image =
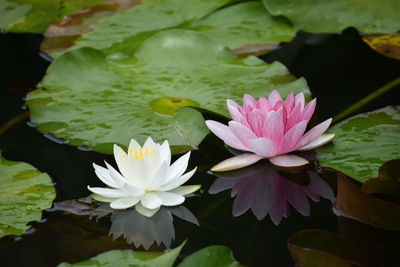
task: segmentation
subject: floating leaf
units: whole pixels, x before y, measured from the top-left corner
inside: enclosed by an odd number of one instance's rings
[[[305,230],[295,234],[288,240],[288,246],[292,256],[297,266],[331,267],[349,267],[354,266],[353,264],[361,265],[362,260],[348,242],[337,235],[337,234],[322,230]]]
[[[391,33],[396,33],[400,28],[400,22],[398,12],[400,9],[400,1],[396,0],[387,0],[383,5],[381,0],[366,0],[362,1],[354,0],[333,0],[329,1],[311,0],[263,0],[264,5],[271,14],[277,16],[282,15],[288,18],[293,24],[295,28],[314,33],[333,33],[340,32],[348,27],[354,27],[364,33],[374,33],[378,34]]]
[[[392,160],[387,162],[380,167],[379,172],[379,177],[370,179],[363,184],[361,188],[363,192],[371,194],[375,194],[390,200],[400,202],[400,159]]]
[[[397,215],[400,214],[400,204],[387,201],[368,194],[363,192],[354,184],[342,174],[338,174],[338,192],[336,204],[336,208],[340,215],[347,217],[354,218],[375,226],[388,229],[393,229],[400,230],[400,217]]]
[[[46,29],[48,25],[60,19],[65,16],[82,9],[104,2],[106,0],[69,0],[67,1],[53,0],[0,0],[0,29],[15,32],[22,32],[41,33]]]
[[[116,266],[123,267],[134,266],[153,267],[157,267],[161,266],[166,267],[172,267],[181,250],[185,243],[176,248],[168,252],[163,253],[161,252],[139,252],[128,250],[115,250],[106,252],[98,255],[86,261],[71,264],[67,263],[61,263],[58,267],[78,266],[93,267],[112,267]]]
[[[143,41],[160,31],[167,30],[172,28],[189,29],[200,32],[211,37],[222,44],[236,50],[240,54],[262,54],[276,47],[280,41],[288,41],[293,38],[295,31],[285,19],[272,17],[263,7],[261,3],[257,1],[242,3],[219,9],[226,5],[237,1],[231,0],[220,0],[216,1],[204,0],[149,0],[139,4],[135,1],[127,1],[132,4],[127,7],[116,1],[112,8],[105,4],[81,14],[74,14],[60,22],[51,26],[45,34],[46,38],[41,46],[43,50],[55,56],[67,49],[82,47],[90,47],[102,50],[105,54],[120,54],[131,55]],[[124,10],[124,12],[114,12],[113,8],[117,10]]]
[[[378,168],[385,162],[393,159],[400,158],[400,107],[386,107],[381,109],[352,117],[330,128],[336,135],[331,145],[327,145],[318,149],[318,156],[321,166],[333,168],[361,182],[364,182],[369,179],[378,176]]]
[[[220,246],[209,246],[191,255],[184,259],[182,263],[177,266],[180,267],[206,267],[210,266],[227,267],[238,267],[243,266],[234,259],[232,251],[228,247]]]
[[[256,97],[268,95],[272,90],[277,89],[285,96],[292,91],[310,94],[304,79],[295,80],[283,65],[276,63],[269,65],[254,57],[239,59],[228,49],[222,47],[216,42],[200,33],[184,30],[171,30],[156,34],[145,42],[136,53],[136,57],[117,59],[113,57],[107,57],[99,51],[89,48],[82,48],[65,54],[52,63],[42,84],[42,88],[31,93],[27,97],[31,113],[31,118],[41,132],[50,132],[69,141],[71,145],[87,145],[98,152],[111,153],[112,144],[116,143],[125,146],[132,137],[143,143],[147,136],[153,136],[157,142],[168,139],[175,153],[189,150],[197,146],[208,132],[200,112],[192,108],[181,108],[189,105],[227,116],[226,99],[240,100],[244,93],[250,93]]]
[[[395,34],[397,35],[367,35],[363,36],[363,39],[372,49],[381,54],[388,57],[400,60],[400,34]]]
[[[46,173],[41,173],[30,165],[26,163],[7,161],[0,155],[0,237],[7,235],[21,235],[30,227],[26,224],[32,221],[36,221],[41,219],[42,210],[50,207],[55,197],[55,191],[50,178]]]

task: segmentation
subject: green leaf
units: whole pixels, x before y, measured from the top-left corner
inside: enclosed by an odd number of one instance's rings
[[[227,267],[238,267],[243,266],[234,259],[232,251],[228,247],[222,246],[209,246],[185,258],[183,262],[178,265],[178,267],[206,267],[210,266]]]
[[[249,93],[256,97],[268,95],[272,90],[277,89],[285,96],[291,91],[309,93],[308,87],[303,79],[295,80],[281,63],[267,64],[255,57],[239,59],[228,49],[222,47],[212,39],[196,32],[184,30],[171,30],[158,33],[146,41],[136,53],[136,57],[123,58],[107,57],[99,51],[89,48],[82,48],[65,54],[52,63],[42,84],[42,88],[28,94],[27,100],[31,113],[31,118],[41,132],[50,132],[69,141],[71,145],[87,145],[96,151],[106,153],[112,153],[112,144],[116,143],[125,146],[132,137],[142,143],[150,135],[157,141],[168,139],[175,153],[189,150],[197,146],[208,132],[200,112],[190,107],[181,108],[188,105],[227,116],[226,99],[231,99],[240,102],[244,93]]]
[[[293,38],[295,32],[286,19],[272,17],[263,7],[259,1],[241,3],[223,8],[226,5],[237,1],[227,0],[152,0],[127,8],[122,12],[109,12],[105,13],[103,9],[98,9],[78,16],[74,15],[46,31],[46,38],[42,46],[45,51],[55,56],[66,49],[70,50],[81,47],[91,47],[101,50],[107,55],[123,53],[128,56],[133,54],[143,41],[160,31],[164,31],[172,28],[187,29],[201,32],[224,45],[237,50],[239,54],[262,54],[274,48],[282,41],[287,41]],[[107,16],[101,20],[96,20],[96,15],[100,17]]]
[[[41,173],[29,164],[20,162],[14,162],[6,160],[0,155],[0,237],[7,235],[22,235],[29,227],[26,223],[33,221],[41,220],[42,210],[51,207],[53,201],[55,197],[55,191],[50,178],[46,173]]]
[[[314,33],[333,33],[340,32],[348,27],[354,27],[363,33],[375,34],[396,33],[400,28],[400,22],[398,12],[400,9],[400,1],[396,0],[386,0],[384,4],[379,0],[332,0],[328,1],[312,0],[262,0],[266,8],[272,15],[278,16],[283,15],[289,19],[297,29]]]
[[[67,263],[62,263],[57,266],[59,267],[77,266],[94,267],[112,267],[116,266],[121,267],[140,266],[145,267],[157,267],[161,266],[166,267],[172,267],[181,250],[185,243],[183,243],[178,247],[168,252],[163,253],[161,252],[139,252],[128,250],[115,250],[106,252],[98,255],[86,261],[71,264]]]
[[[365,193],[342,174],[338,174],[338,191],[337,200],[335,206],[340,215],[350,218],[356,219],[371,225],[382,228],[389,229],[400,230],[400,217],[397,215],[400,214],[400,204],[385,200],[369,194]]]
[[[105,0],[70,0],[66,1],[54,0],[0,0],[0,29],[13,32],[22,32],[41,33],[45,31],[49,24],[53,23],[61,18],[74,12],[107,1]]]
[[[349,243],[338,235],[334,233],[322,230],[306,230],[294,234],[288,241],[288,246],[292,256],[297,266],[329,267],[350,267],[355,265],[356,263],[358,267],[363,262]]]
[[[389,160],[400,158],[400,107],[390,107],[390,106],[375,111],[358,115],[350,118],[333,126],[330,130],[336,134],[335,138],[332,143],[317,150],[321,166],[333,168],[361,182],[364,182],[369,179],[378,176],[378,168],[385,162]]]

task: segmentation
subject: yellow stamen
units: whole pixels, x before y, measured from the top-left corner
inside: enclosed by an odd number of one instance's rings
[[[148,149],[150,148],[143,149],[142,147],[140,147],[133,149],[129,149],[128,154],[128,156],[134,156],[135,160],[141,160],[145,155],[150,156],[152,156],[154,152],[154,148],[153,150]]]

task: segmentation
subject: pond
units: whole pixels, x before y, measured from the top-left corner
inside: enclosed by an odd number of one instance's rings
[[[56,266],[64,262],[73,263],[85,261],[107,251],[128,249],[145,252],[165,252],[184,244],[175,263],[183,262],[190,266],[232,266],[233,262],[249,266],[323,266],[328,262],[335,266],[399,266],[400,238],[400,213],[399,153],[393,152],[388,156],[378,148],[374,151],[374,142],[368,143],[371,147],[364,151],[383,154],[360,156],[369,167],[355,164],[358,178],[328,162],[333,161],[330,152],[311,151],[300,154],[311,163],[303,170],[290,170],[279,168],[264,159],[253,165],[241,169],[225,172],[210,172],[212,166],[238,153],[210,132],[192,151],[187,170],[198,169],[187,184],[201,185],[201,189],[187,196],[183,205],[162,208],[152,217],[143,216],[133,208],[116,210],[89,197],[88,185],[103,187],[93,168],[92,163],[104,166],[104,160],[117,168],[112,153],[99,153],[109,149],[110,144],[96,140],[86,147],[85,132],[92,128],[75,129],[70,135],[75,138],[72,142],[52,134],[50,125],[36,125],[31,121],[30,108],[37,114],[41,114],[33,97],[26,102],[27,94],[43,86],[43,78],[49,71],[55,80],[45,79],[44,84],[51,87],[56,79],[71,75],[69,83],[79,85],[88,73],[79,77],[73,76],[82,71],[73,66],[58,76],[56,67],[48,71],[52,58],[40,49],[44,38],[43,34],[2,32],[0,36],[1,70],[0,83],[0,149],[2,157],[10,161],[29,163],[41,172],[48,174],[55,189],[55,198],[51,205],[43,208],[40,219],[28,221],[28,229],[20,234],[6,234],[0,240],[1,266]],[[387,137],[395,149],[399,148],[399,119],[400,92],[398,84],[380,96],[369,101],[342,118],[337,117],[345,109],[399,77],[400,61],[377,53],[366,44],[356,29],[351,27],[338,34],[313,34],[299,31],[293,39],[282,43],[270,52],[258,58],[267,63],[280,62],[296,77],[304,77],[312,96],[317,98],[317,109],[311,121],[312,126],[336,115],[337,123],[355,115],[393,106],[393,110],[383,112],[394,116],[377,120],[385,120],[385,126],[375,122],[379,131],[387,131],[385,127],[392,124],[396,126]],[[365,133],[359,140],[373,138],[361,127],[373,121],[372,114],[368,121],[345,127],[336,133]],[[213,109],[209,109],[199,102],[199,109],[206,120],[215,120],[225,123],[229,120]],[[189,257],[202,249],[216,245],[225,246],[208,260],[204,255],[186,262]],[[5,192],[13,186],[6,184],[0,194],[2,216],[20,216],[7,210]],[[377,170],[385,162],[378,176],[364,178],[362,170],[372,166]],[[352,162],[350,145],[339,157]],[[117,74],[122,74],[132,61],[119,63]],[[165,51],[154,55],[160,64],[168,58]],[[97,265],[92,261],[83,266],[115,266],[125,262],[111,261],[110,265]],[[135,79],[146,82],[147,69],[143,69]],[[102,70],[95,69],[100,84],[105,80]],[[375,180],[383,178],[394,182],[382,185]],[[76,103],[91,105],[89,97]],[[59,106],[45,102],[55,113]],[[13,220],[3,217],[0,226]],[[177,146],[179,154],[190,149]],[[373,156],[381,158],[381,162],[370,161]],[[389,145],[382,140],[376,147]],[[124,86],[120,79],[112,84]],[[68,57],[63,56],[53,62],[60,62]],[[36,196],[32,192],[31,199],[23,201],[34,201]],[[275,84],[287,84],[285,78]],[[164,260],[157,264],[147,266],[163,266]],[[176,160],[182,155],[174,155],[172,161]],[[153,257],[144,253],[140,258]],[[232,84],[237,82],[232,74]],[[102,112],[97,116],[108,116]],[[112,256],[106,260],[117,260]],[[78,145],[80,137],[84,142]]]

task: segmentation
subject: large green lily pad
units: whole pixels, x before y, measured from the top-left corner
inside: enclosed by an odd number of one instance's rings
[[[46,173],[41,173],[29,164],[21,162],[14,162],[6,160],[0,155],[0,237],[7,235],[21,235],[30,227],[26,224],[32,221],[36,221],[41,219],[42,210],[51,207],[53,201],[55,197],[55,191],[50,178]]]
[[[296,32],[286,19],[272,17],[264,8],[261,2],[255,1],[237,4],[221,8],[236,1],[230,0],[149,0],[124,9],[124,12],[110,12],[102,8],[94,9],[89,12],[71,16],[52,26],[46,33],[46,38],[41,46],[43,50],[56,56],[67,49],[71,50],[80,47],[91,47],[101,50],[107,54],[123,53],[131,55],[143,41],[158,32],[172,28],[189,29],[200,32],[211,37],[222,44],[236,50],[241,54],[261,54],[277,46],[279,42],[291,40]],[[119,4],[114,8],[121,8]]]
[[[193,106],[216,113],[227,116],[226,99],[231,99],[240,102],[244,93],[249,93],[256,97],[268,95],[272,90],[277,89],[284,95],[288,95],[290,91],[310,93],[304,79],[296,79],[288,73],[287,69],[280,63],[267,64],[255,57],[248,57],[242,60],[235,57],[232,51],[221,46],[214,40],[197,32],[182,30],[171,30],[158,33],[146,41],[137,52],[135,57],[108,57],[101,52],[91,48],[82,48],[65,54],[52,63],[44,80],[41,84],[42,89],[31,92],[27,97],[28,104],[31,111],[31,118],[40,132],[49,132],[65,139],[72,145],[87,145],[98,152],[111,153],[113,142],[123,146],[127,145],[130,139],[135,138],[141,143],[150,135],[158,141],[168,139],[175,152],[181,152],[197,146],[208,132],[200,112],[192,108],[180,108],[186,106]]]
[[[379,167],[385,162],[394,159],[400,158],[400,107],[386,107],[375,111],[358,115],[350,118],[330,128],[336,135],[332,144],[318,149],[318,156],[321,166],[334,168],[361,182],[365,182],[367,180],[378,176]]]
[[[104,2],[106,0],[70,0],[66,1],[58,0],[0,0],[0,29],[15,32],[23,32],[40,33],[44,32],[48,25],[57,21],[65,16],[82,9]]]
[[[396,0],[387,0],[383,2],[380,0],[332,0],[328,1],[316,0],[263,0],[264,5],[271,14],[277,16],[282,15],[288,18],[293,24],[295,28],[314,33],[333,33],[340,32],[348,27],[356,27],[360,32],[372,34],[395,33],[400,29],[399,9],[400,11],[400,1]]]
[[[216,246],[210,246],[203,249],[185,258],[183,262],[178,265],[178,267],[206,267],[210,266],[227,267],[244,267],[240,264],[234,259],[233,254],[230,248],[224,246],[220,246],[214,245]]]
[[[157,267],[161,266],[166,267],[172,267],[182,248],[184,245],[184,244],[170,251],[165,253],[159,252],[139,252],[128,250],[114,250],[103,253],[96,256],[86,261],[71,264],[67,263],[62,263],[57,266],[59,267],[77,266],[94,267],[112,267],[116,266],[123,267],[134,266],[153,267]]]

